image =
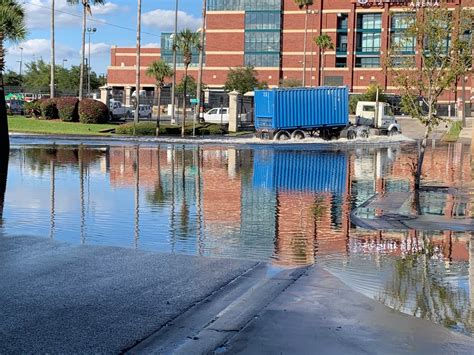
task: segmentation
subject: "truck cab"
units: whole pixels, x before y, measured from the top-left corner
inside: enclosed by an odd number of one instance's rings
[[[384,102],[379,102],[377,107],[377,102],[363,101],[358,101],[356,108],[356,126],[364,126],[378,130],[379,134],[395,135],[401,133],[401,128],[394,116],[391,108],[389,104]]]

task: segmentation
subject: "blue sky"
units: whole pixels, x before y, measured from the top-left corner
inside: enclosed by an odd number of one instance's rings
[[[136,46],[136,32],[137,2],[132,0],[113,0],[106,2],[105,6],[92,7],[92,17],[88,17],[88,26],[96,27],[98,31],[91,36],[91,62],[93,70],[100,74],[105,73],[110,60],[110,47],[114,45],[121,46]],[[7,68],[19,72],[21,47],[23,48],[23,64],[42,58],[47,62],[50,62],[50,8],[51,0],[18,0],[24,3],[28,33],[27,40],[19,44],[7,43]],[[66,58],[65,66],[76,65],[80,63],[81,29],[81,6],[69,6],[65,0],[56,0],[56,64],[61,65]],[[142,46],[160,46],[160,32],[173,31],[175,0],[142,0]],[[188,27],[195,30],[200,28],[201,0],[179,0],[179,28]]]

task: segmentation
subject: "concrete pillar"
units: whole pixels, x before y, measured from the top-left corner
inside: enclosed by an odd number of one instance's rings
[[[107,105],[108,107],[108,88],[107,86],[103,86],[99,88],[100,92],[100,101]]]
[[[228,94],[229,98],[229,132],[233,132],[234,133],[238,131],[238,98],[239,94],[238,92],[234,90]]]
[[[237,150],[234,148],[229,148],[228,151],[228,176],[233,179],[234,178],[237,176]]]
[[[126,86],[125,88],[124,97],[124,105],[126,106],[130,106],[131,104],[131,100],[132,88],[130,86]]]

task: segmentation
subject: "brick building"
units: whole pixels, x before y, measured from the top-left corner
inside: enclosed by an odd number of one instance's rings
[[[309,9],[306,51],[306,85],[312,86],[325,85],[347,85],[351,92],[364,92],[370,83],[377,82],[388,92],[395,92],[396,88],[391,86],[381,66],[381,58],[403,29],[400,20],[407,9],[442,5],[452,9],[463,8],[474,8],[474,0],[316,0]],[[278,86],[284,79],[294,79],[302,81],[304,57],[304,36],[305,10],[300,10],[292,0],[208,0],[208,8],[206,29],[205,64],[202,81],[212,90],[222,89],[230,67],[253,65],[257,71],[260,80],[265,81],[271,86]],[[134,86],[134,49],[113,47],[111,65],[108,70],[109,86],[125,91]],[[335,45],[335,50],[325,52],[324,58],[312,39],[322,33],[328,34]],[[160,48],[147,48],[143,50],[142,66],[144,71],[148,63],[160,57]],[[456,102],[463,90],[459,82],[456,90],[445,93],[442,102]],[[465,84],[466,100],[474,95],[472,87],[472,74],[468,74]],[[153,91],[153,80],[143,75],[144,90]],[[163,34],[161,44],[163,51],[170,49],[169,34]],[[190,69],[190,75],[196,76],[198,67],[194,65]],[[163,55],[164,60],[171,62],[171,55]],[[178,82],[184,73],[178,68]],[[406,50],[416,54],[414,45]],[[324,75],[319,69],[324,63]],[[416,65],[422,65],[418,59]]]

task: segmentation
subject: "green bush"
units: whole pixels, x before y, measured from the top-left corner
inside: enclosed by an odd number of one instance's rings
[[[43,99],[40,101],[41,115],[42,119],[48,120],[57,119],[59,115],[58,114],[57,106],[56,103],[56,99],[52,98],[46,98],[48,99]]]
[[[154,136],[156,133],[156,122],[140,122],[135,126],[136,135],[143,136]],[[205,124],[201,125],[196,125],[196,135],[200,136],[203,135],[216,135],[221,134],[221,126],[217,124]],[[160,135],[181,136],[181,127],[172,125],[160,125]],[[117,127],[115,133],[122,135],[133,135],[133,123],[126,123],[128,124],[123,124]],[[192,135],[192,125],[187,125],[185,128],[185,135],[188,136]],[[224,134],[227,130],[224,128]]]
[[[359,95],[350,95],[349,98],[349,113],[351,114],[355,114],[358,101],[359,101],[363,100],[363,96],[365,96],[361,94]]]
[[[79,121],[79,117],[78,108],[79,100],[74,97],[63,97],[56,99],[56,104],[59,116],[62,121],[69,122],[75,122]]]
[[[99,101],[91,99],[83,99],[79,104],[79,119],[81,123],[90,124],[100,124],[107,123],[109,119],[109,111],[106,105]]]
[[[38,118],[41,116],[41,106],[39,101],[37,100],[36,100],[29,102],[25,102],[24,105],[25,114],[27,117],[31,117]]]

